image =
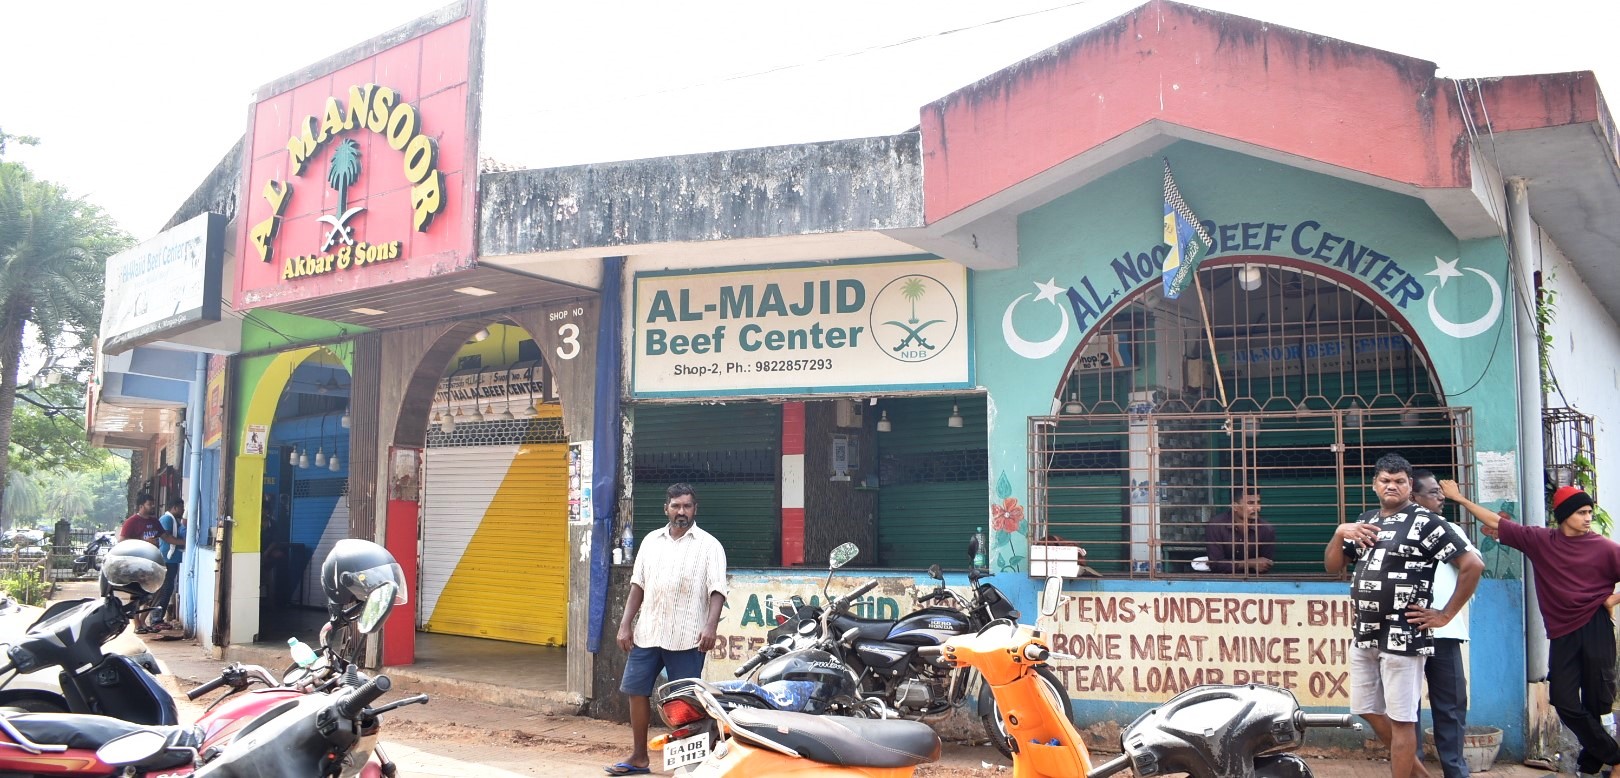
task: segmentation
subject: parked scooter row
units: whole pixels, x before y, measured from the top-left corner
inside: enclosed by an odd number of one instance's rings
[[[980,674],[996,702],[1015,778],[1105,778],[1131,768],[1139,777],[1185,772],[1197,778],[1310,778],[1311,767],[1295,754],[1310,727],[1356,727],[1350,716],[1304,714],[1292,692],[1271,686],[1202,686],[1187,691],[1138,718],[1121,733],[1121,756],[1096,765],[1070,717],[1067,693],[1055,696],[1047,679],[1047,660],[1074,658],[1052,653],[1038,631],[1005,618],[992,621],[974,634],[954,634],[936,646],[917,646],[917,656],[953,669],[971,669]],[[659,714],[672,731],[650,745],[664,752],[664,768],[690,776],[817,775],[910,776],[916,766],[938,760],[941,742],[931,728],[921,722],[810,715],[788,711],[723,706],[718,699],[724,693],[709,682],[689,679],[669,682],[658,690]],[[1041,615],[1054,615],[1061,601],[1062,579],[1051,578],[1041,597]]]
[[[1005,755],[1010,755],[996,700],[973,668],[946,664],[929,657],[923,649],[974,633],[999,620],[1015,620],[1020,616],[1004,593],[986,579],[989,574],[976,569],[968,570],[972,593],[966,597],[946,587],[938,564],[928,571],[937,584],[932,591],[917,598],[919,609],[896,620],[865,619],[849,614],[847,607],[877,585],[876,579],[835,600],[828,592],[832,574],[859,555],[859,547],[847,542],[830,553],[828,578],[823,587],[824,608],[793,599],[790,613],[784,614],[759,653],[735,673],[740,677],[759,666],[755,681],[729,681],[716,684],[721,705],[875,718],[903,718],[927,721],[943,717],[967,702],[969,689],[977,688],[978,713],[990,741]],[[1036,672],[1066,716],[1072,715],[1063,684],[1049,668],[1041,667]]]
[[[122,656],[102,656],[100,645],[124,630],[145,599],[161,587],[165,568],[153,545],[127,540],[109,552],[102,573],[112,592],[103,598],[64,604],[46,615],[7,650],[2,672],[52,666],[62,668],[63,687],[75,714],[42,714],[0,709],[0,775],[134,776],[378,776],[395,774],[376,746],[379,716],[402,705],[427,702],[424,694],[372,708],[373,703],[391,687],[387,677],[365,678],[354,662],[366,636],[379,628],[395,604],[406,603],[404,575],[387,551],[369,541],[341,540],[322,565],[321,578],[331,618],[323,633],[321,661],[289,673],[279,680],[262,668],[232,664],[220,677],[189,692],[192,699],[224,686],[232,687],[196,724],[177,724],[174,703],[151,676]],[[236,697],[256,683],[267,688]]]

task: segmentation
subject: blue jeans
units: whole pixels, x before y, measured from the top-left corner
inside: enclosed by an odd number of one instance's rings
[[[169,607],[174,596],[180,571],[180,563],[174,562],[167,564],[167,571],[164,582],[161,588],[153,597],[150,606],[156,608],[148,618],[148,623],[155,623],[163,620],[170,615]]]
[[[1425,669],[1431,713],[1433,718],[1435,747],[1445,778],[1468,778],[1470,771],[1463,754],[1468,702],[1467,685],[1460,639],[1438,638],[1434,640],[1434,654],[1426,659]]]

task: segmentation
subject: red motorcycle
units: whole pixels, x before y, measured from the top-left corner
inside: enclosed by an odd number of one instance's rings
[[[406,602],[403,574],[383,548],[363,540],[343,540],[334,549],[321,570],[332,620],[322,629],[322,654],[308,668],[294,667],[278,682],[265,668],[232,664],[217,678],[187,693],[192,700],[220,687],[231,688],[193,725],[174,724],[174,703],[149,675],[128,676],[120,670],[90,675],[76,687],[92,690],[74,707],[87,713],[35,714],[0,709],[0,778],[37,775],[151,777],[185,776],[204,771],[211,775],[272,775],[393,776],[397,769],[375,746],[377,715],[402,705],[427,702],[423,694],[373,709],[368,706],[390,687],[386,677],[367,680],[355,663],[367,635],[379,627],[394,605]],[[52,664],[67,668],[81,655],[99,657],[100,644],[122,631],[144,597],[162,586],[163,564],[152,545],[133,540],[110,551],[103,573],[115,594],[98,601],[87,601],[44,618],[7,652],[8,661],[0,669],[34,669]],[[280,718],[318,709],[325,712],[318,730],[322,744],[307,747],[308,755],[287,749],[286,737],[273,748],[255,730],[277,729]],[[133,721],[98,714],[114,711],[135,713]],[[249,772],[237,773],[226,765],[251,765]],[[118,592],[132,595],[128,605],[116,598]]]

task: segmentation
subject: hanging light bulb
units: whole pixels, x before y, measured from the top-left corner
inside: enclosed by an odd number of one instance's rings
[[[511,410],[511,392],[512,370],[509,368],[507,373],[506,382],[503,392],[506,401],[502,411],[495,418],[503,421],[513,420],[515,418]],[[504,336],[503,334],[503,351],[504,349]]]
[[[1071,393],[1069,401],[1065,403],[1062,409],[1062,413],[1066,415],[1077,415],[1083,412],[1083,408],[1079,401],[1078,391]]]
[[[1345,424],[1347,427],[1358,428],[1362,425],[1363,416],[1360,407],[1360,403],[1353,399],[1345,418]]]
[[[523,412],[523,417],[527,419],[533,419],[539,417],[539,412],[538,408],[532,399],[531,400],[528,406]]]
[[[515,417],[508,406],[501,411],[495,418],[498,420],[513,420]]]
[[[330,472],[339,472],[341,468],[340,460],[338,455],[335,452],[329,459],[328,465]]]
[[[452,415],[447,413],[441,418],[440,428],[442,432],[448,434],[454,432],[456,425],[455,419]]]
[[[326,466],[326,457],[324,453],[324,447],[320,447],[314,459],[314,467],[321,468]]]
[[[301,469],[308,469],[310,462],[310,458],[306,451],[300,452],[298,459],[298,467]]]
[[[477,423],[478,422],[484,422],[484,415],[475,404],[473,411],[464,417],[464,421]]]
[[[887,411],[885,410],[881,412],[880,418],[876,426],[877,431],[881,433],[892,432],[892,425],[887,416]]]
[[[1246,291],[1254,291],[1258,289],[1262,286],[1264,279],[1263,274],[1260,268],[1254,265],[1243,265],[1238,272],[1238,282],[1240,287]]]
[[[347,407],[341,416],[339,421],[340,425],[343,429],[351,429],[351,419]]]
[[[959,411],[958,403],[953,402],[952,414],[947,418],[947,428],[962,428],[964,425],[964,420]]]
[[[430,421],[430,426],[437,426],[441,424],[442,420],[441,413],[436,409],[434,414]]]
[[[298,460],[298,450],[296,446],[295,446],[289,448],[288,464],[296,467]]]
[[[483,418],[488,418],[493,419],[499,417],[493,409],[492,403],[486,403],[485,409],[482,415]]]

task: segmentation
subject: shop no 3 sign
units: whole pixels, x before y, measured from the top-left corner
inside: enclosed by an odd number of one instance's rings
[[[966,269],[945,260],[859,262],[835,265],[752,267],[701,273],[638,273],[635,283],[635,338],[633,390],[638,396],[696,396],[766,394],[806,394],[889,388],[955,388],[970,385]]]

